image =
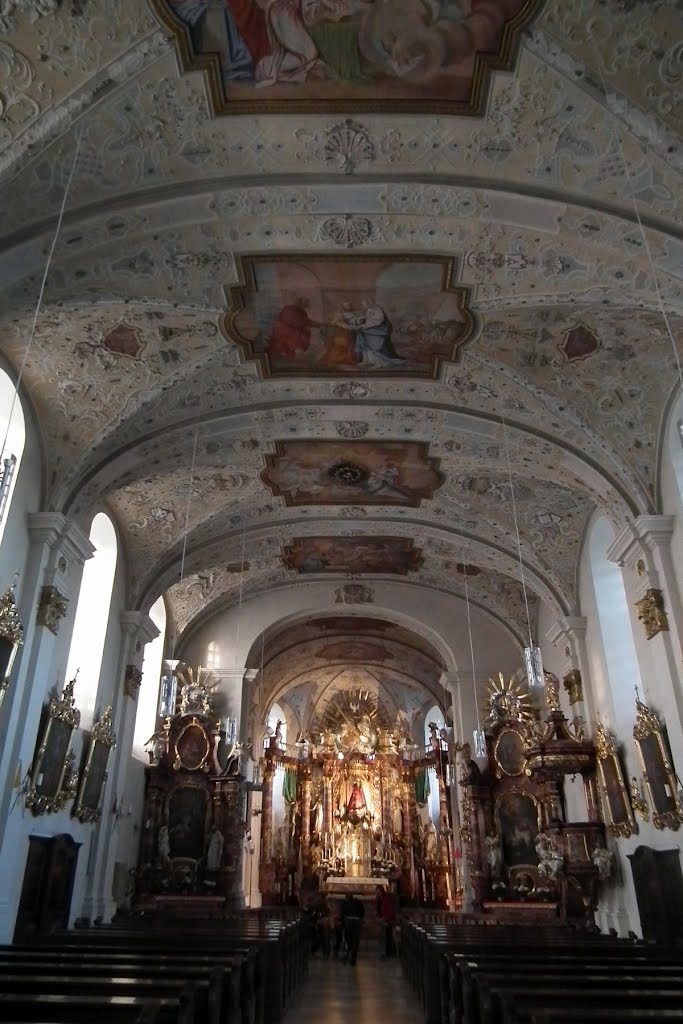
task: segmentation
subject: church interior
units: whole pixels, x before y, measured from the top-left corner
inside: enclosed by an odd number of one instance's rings
[[[0,1018],[16,1021],[270,1022],[424,1020],[428,1024],[544,1024],[554,1021],[683,1020],[683,869],[683,442],[682,11],[677,0],[0,0],[0,983]]]

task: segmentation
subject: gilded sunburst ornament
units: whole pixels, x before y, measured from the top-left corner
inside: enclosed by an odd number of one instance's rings
[[[500,672],[497,679],[489,678],[486,701],[488,710],[486,724],[494,726],[509,722],[530,722],[533,718],[533,712],[528,693],[524,689],[522,684],[512,679],[506,681],[504,675]]]

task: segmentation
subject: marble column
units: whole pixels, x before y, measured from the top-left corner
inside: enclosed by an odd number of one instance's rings
[[[323,829],[326,838],[325,842],[330,844],[330,846],[334,847],[334,816],[332,781],[332,776],[334,768],[334,761],[329,758],[325,758],[323,765],[324,818]]]
[[[301,830],[302,862],[305,868],[310,864],[310,844],[311,838],[310,829],[311,807],[311,791],[312,787],[311,770],[309,766],[302,766],[300,769],[303,775],[302,786],[302,807]]]

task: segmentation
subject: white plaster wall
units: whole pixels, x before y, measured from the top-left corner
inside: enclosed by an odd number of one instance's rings
[[[62,689],[82,570],[82,565],[69,565],[59,588],[69,598],[68,615],[61,621],[58,636],[47,635],[46,627],[39,627],[33,635],[33,644],[42,643],[41,653],[30,675],[14,672],[17,679],[16,690],[2,708],[5,750],[17,750],[18,755],[6,769],[12,786],[16,773],[24,780],[33,759],[40,728],[41,713],[51,694]],[[11,942],[22,886],[30,835],[51,836],[68,833],[80,846],[71,905],[70,924],[81,915],[83,901],[93,864],[90,853],[96,830],[102,825],[82,824],[71,816],[71,803],[60,812],[36,817],[24,807],[15,787],[9,794],[9,804],[0,842],[0,862],[4,866],[0,876],[0,942]],[[113,703],[115,692],[121,682],[118,678],[118,657],[122,639],[118,616],[125,607],[126,565],[120,543],[96,704],[98,715],[107,703]],[[8,523],[5,538],[24,538],[23,558],[28,553],[28,536],[25,525],[26,512],[37,510],[29,504],[38,494],[34,460],[30,457],[21,461],[20,474],[28,467],[27,484],[18,478],[12,510],[12,517],[22,508],[24,524]],[[74,735],[73,746],[78,767],[81,763],[86,736],[80,728]],[[18,720],[9,710],[14,701],[26,701],[26,714]],[[113,797],[108,786],[103,799],[103,822],[110,812]],[[29,614],[35,615],[35,592]],[[78,707],[78,685],[74,695]]]
[[[261,633],[277,623],[296,622],[307,616],[342,614],[346,617],[355,614],[389,619],[417,632],[432,644],[442,657],[446,671],[457,671],[462,698],[463,729],[469,734],[476,723],[469,638],[465,603],[457,598],[398,582],[374,583],[375,603],[355,606],[335,604],[335,596],[338,580],[309,582],[284,587],[249,599],[240,607],[217,613],[180,645],[177,656],[189,665],[206,665],[208,645],[214,640],[220,645],[221,659],[219,674],[223,675],[229,714],[242,715],[242,681],[248,656],[253,646],[259,651]],[[471,610],[476,677],[480,683],[502,671],[508,676],[521,666],[521,652],[508,631],[475,606]]]
[[[586,540],[581,553],[579,573],[579,590],[580,612],[587,620],[586,647],[589,666],[589,678],[584,680],[584,687],[589,688],[603,724],[616,736],[621,751],[627,787],[632,775],[640,776],[640,769],[632,733],[635,717],[635,694],[614,699],[607,671],[597,612],[597,606],[590,561],[590,545]],[[639,832],[629,838],[609,839],[608,844],[615,856],[615,880],[604,889],[597,917],[598,923],[603,930],[613,926],[622,934],[630,930],[642,935],[636,898],[628,856],[641,844],[657,849],[680,849],[678,835],[669,830],[659,831],[649,824],[638,821]],[[634,630],[634,638],[644,685],[651,700],[656,703],[658,695],[657,679],[643,670],[647,664],[644,632],[638,623],[638,630]]]

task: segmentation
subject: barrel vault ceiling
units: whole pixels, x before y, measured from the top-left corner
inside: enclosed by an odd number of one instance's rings
[[[380,68],[381,4],[335,0],[335,17],[289,0],[235,5],[260,12],[266,56],[252,66],[255,83],[223,78],[220,59],[202,56],[201,41],[162,0],[9,0],[0,12],[0,346],[6,363],[18,372],[41,427],[45,450],[45,507],[84,517],[96,502],[109,506],[126,545],[130,607],[147,607],[163,591],[181,633],[199,614],[271,588],[315,577],[364,583],[389,578],[462,597],[466,582],[472,598],[523,638],[527,630],[510,480],[532,619],[539,599],[559,614],[575,609],[577,560],[587,519],[599,507],[618,521],[657,510],[657,437],[677,376],[660,300],[677,335],[683,318],[681,218],[681,12],[677,0],[571,0],[567,3],[484,0],[398,5],[395,13],[414,49]],[[471,40],[481,30],[499,56],[485,59],[466,53],[452,78],[445,65],[465,23]],[[356,25],[359,69],[351,86],[332,43],[347,25]],[[286,18],[314,46],[309,64],[293,66],[278,29]],[[48,254],[67,185],[65,209],[30,346],[31,328]],[[429,80],[419,74],[427,55],[444,62]]]

